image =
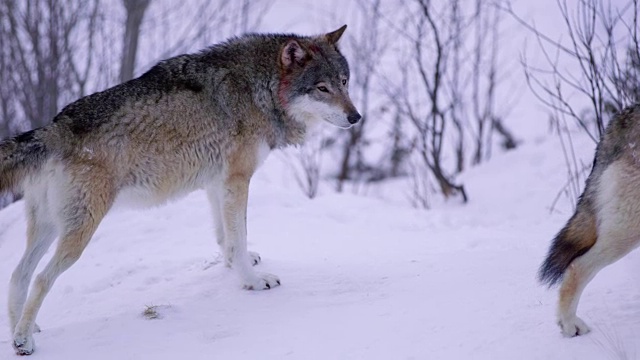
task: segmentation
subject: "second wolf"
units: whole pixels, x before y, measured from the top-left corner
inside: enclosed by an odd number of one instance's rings
[[[195,54],[178,56],[160,63],[140,77],[102,92],[85,97],[65,107],[49,126],[31,131],[0,143],[0,192],[13,190],[24,193],[28,223],[26,250],[11,278],[8,303],[13,345],[18,354],[27,355],[34,351],[33,333],[37,314],[46,295],[58,276],[78,260],[99,224],[114,203],[129,202],[146,206],[157,205],[200,188],[206,189],[212,208],[217,238],[228,264],[238,273],[245,288],[255,290],[268,289],[281,284],[275,275],[255,272],[252,267],[261,258],[247,250],[246,213],[249,184],[252,174],[272,149],[303,143],[308,126],[324,121],[346,129],[361,118],[348,96],[349,69],[347,62],[336,46],[346,26],[333,32],[313,37],[290,35],[245,35]],[[27,299],[29,284],[38,263],[57,236],[60,240],[52,259],[36,278]]]
[[[562,280],[558,305],[558,323],[564,335],[571,337],[589,332],[589,327],[576,315],[579,299],[585,287],[602,268],[620,259],[640,244],[640,104],[626,109],[611,121],[597,147],[593,168],[586,182],[585,189],[578,202],[575,213],[554,240],[539,273],[540,280],[551,285]]]

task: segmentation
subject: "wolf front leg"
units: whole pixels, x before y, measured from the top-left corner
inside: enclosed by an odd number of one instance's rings
[[[224,192],[222,204],[222,220],[224,231],[225,247],[233,268],[240,277],[243,283],[243,288],[251,290],[260,290],[269,289],[281,284],[277,276],[265,273],[259,273],[254,271],[252,267],[254,263],[247,249],[247,233],[246,220],[249,184],[250,176],[246,173],[242,172],[240,173],[232,173],[224,180]]]
[[[225,239],[223,215],[224,187],[222,183],[218,181],[215,181],[206,188],[208,198],[211,206],[217,242],[224,257],[226,267],[232,267],[233,258],[232,257],[233,253],[228,245],[230,245]],[[250,263],[255,266],[259,264],[261,260],[260,256],[257,252],[248,251]]]

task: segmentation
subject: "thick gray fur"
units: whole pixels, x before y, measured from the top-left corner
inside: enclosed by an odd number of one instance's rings
[[[346,26],[331,33],[310,37],[291,34],[271,35],[245,35],[193,54],[178,56],[161,62],[140,77],[101,92],[83,98],[65,107],[53,120],[51,125],[25,133],[0,143],[0,191],[15,191],[24,193],[28,222],[27,248],[11,279],[9,295],[9,317],[15,351],[21,355],[30,355],[34,349],[35,318],[46,295],[58,276],[77,261],[103,217],[115,203],[130,203],[143,206],[155,206],[198,189],[205,189],[211,204],[217,239],[228,265],[235,270],[245,288],[256,290],[267,289],[280,285],[280,279],[274,275],[255,272],[252,267],[260,261],[259,255],[247,251],[246,212],[249,183],[252,175],[271,149],[303,143],[309,127],[319,123],[329,123],[345,129],[361,119],[348,95],[349,68],[346,60],[336,45]],[[60,239],[52,259],[36,278],[29,293],[29,284],[37,264],[56,237]]]

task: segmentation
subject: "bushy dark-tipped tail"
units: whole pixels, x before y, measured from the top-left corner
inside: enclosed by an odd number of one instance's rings
[[[580,201],[576,212],[561,231],[555,237],[545,260],[539,270],[538,277],[541,282],[552,286],[561,280],[566,270],[574,260],[587,252],[595,243],[597,239],[596,220],[591,205],[588,201]]]
[[[47,150],[41,137],[43,129],[36,129],[21,134],[12,138],[4,140],[0,142],[0,194],[18,191],[23,179],[30,171],[34,171],[43,163],[47,156]]]

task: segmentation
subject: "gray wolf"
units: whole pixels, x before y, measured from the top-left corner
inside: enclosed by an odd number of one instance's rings
[[[579,199],[575,212],[566,225],[562,228],[553,241],[546,258],[539,270],[539,280],[552,286],[561,280],[557,313],[558,323],[563,334],[568,337],[586,334],[591,330],[576,314],[579,300],[585,287],[601,269],[623,257],[640,244],[640,104],[626,109],[611,120],[597,147],[594,162],[583,193]]]
[[[271,150],[303,143],[308,128],[325,121],[341,128],[349,128],[361,118],[349,97],[349,66],[336,46],[347,25],[335,31],[317,36],[301,36],[290,34],[248,34],[211,47],[198,53],[179,56],[160,62],[140,77],[106,90],[80,99],[65,107],[48,126],[27,132],[0,143],[0,191],[15,191],[24,193],[28,225],[26,250],[10,279],[8,310],[14,349],[19,355],[30,355],[34,350],[33,335],[36,317],[46,295],[59,275],[77,261],[106,213],[117,203],[150,206],[158,205],[197,189],[205,189],[211,204],[217,240],[227,264],[238,274],[244,288],[254,290],[270,289],[281,284],[277,276],[252,270],[261,257],[247,250],[246,214],[249,183],[253,173]],[[59,240],[51,260],[35,279],[27,298],[30,282],[37,264],[57,236]]]

